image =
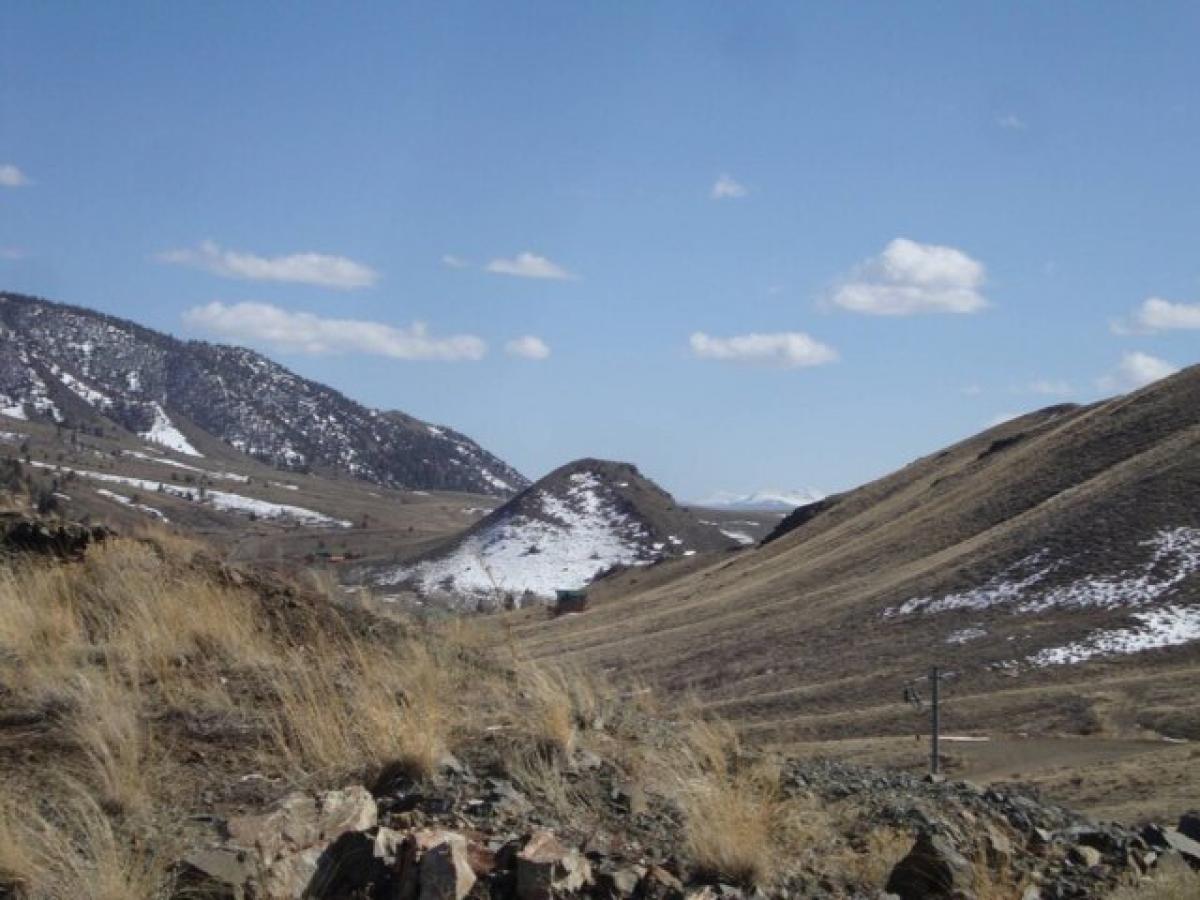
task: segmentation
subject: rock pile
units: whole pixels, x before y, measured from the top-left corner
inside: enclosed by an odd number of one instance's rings
[[[678,815],[652,798],[631,814],[618,779],[603,764],[577,769],[578,787],[609,799],[612,813],[629,823],[624,831],[583,830],[534,803],[508,780],[475,776],[466,764],[451,759],[432,787],[395,777],[372,793],[359,786],[317,795],[292,794],[262,815],[231,817],[213,835],[210,845],[187,856],[187,883],[207,895],[233,900],[366,900],[465,900],[469,897],[537,900],[576,896],[607,900],[740,900],[750,897],[858,897],[897,900],[972,900],[997,878],[1021,900],[1063,900],[1104,896],[1114,887],[1145,875],[1166,857],[1178,857],[1200,869],[1200,814],[1185,815],[1176,829],[1151,826],[1139,830],[1088,821],[1070,811],[1019,792],[979,788],[964,782],[932,783],[904,773],[884,772],[828,762],[792,762],[781,776],[784,794],[853,803],[871,826],[889,827],[914,835],[912,847],[882,884],[863,884],[782,866],[788,875],[770,891],[703,878],[683,861]]]

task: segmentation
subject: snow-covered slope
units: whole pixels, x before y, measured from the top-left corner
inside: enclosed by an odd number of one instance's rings
[[[765,489],[748,494],[741,494],[725,491],[718,492],[696,505],[717,509],[733,509],[789,512],[796,508],[820,501],[826,496],[823,492],[808,487],[794,490]]]
[[[398,413],[365,408],[334,390],[302,378],[249,349],[183,341],[99,313],[14,294],[0,293],[0,417],[38,419],[84,430],[116,426],[184,456],[201,457],[208,437],[283,469],[336,471],[389,487],[464,491],[507,497],[529,484],[518,472],[460,433]]]
[[[381,585],[404,585],[427,595],[440,595],[473,603],[498,602],[503,596],[552,598],[556,590],[582,588],[600,573],[615,566],[644,565],[668,557],[727,548],[735,544],[717,528],[700,522],[629,464],[582,459],[556,471],[501,507],[448,546],[417,563],[377,573],[374,580]]]

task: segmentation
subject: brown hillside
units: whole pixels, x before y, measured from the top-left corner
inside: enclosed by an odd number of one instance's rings
[[[1200,737],[1200,705],[1190,688],[1200,670],[1200,656],[1194,643],[1123,654],[1096,654],[1080,665],[1032,665],[1036,654],[1123,630],[1139,636],[1149,613],[1194,617],[1200,597],[1194,542],[1200,522],[1200,366],[1135,393],[1086,407],[1052,407],[997,426],[841,497],[761,548],[691,571],[664,584],[609,586],[603,602],[583,617],[524,625],[523,638],[540,655],[568,654],[676,689],[695,688],[707,703],[764,736],[787,741],[911,733],[920,721],[899,700],[901,685],[936,662],[949,669],[947,728],[1046,733],[1083,731]],[[911,599],[919,609],[910,615],[884,615]],[[1149,545],[1169,532],[1185,545]],[[991,601],[972,606],[971,599],[981,587]],[[957,608],[928,612],[931,602]]]

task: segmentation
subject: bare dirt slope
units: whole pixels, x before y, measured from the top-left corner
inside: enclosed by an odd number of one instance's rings
[[[1200,626],[1200,368],[1193,368],[1135,393],[1086,407],[1056,406],[1006,423],[913,463],[883,479],[796,513],[767,544],[665,580],[607,593],[584,615],[553,621],[529,620],[518,628],[528,647],[545,656],[564,655],[678,690],[688,689],[762,738],[785,742],[913,733],[913,711],[899,701],[902,685],[936,663],[948,670],[946,727],[1004,732],[1140,735],[1200,738]]]

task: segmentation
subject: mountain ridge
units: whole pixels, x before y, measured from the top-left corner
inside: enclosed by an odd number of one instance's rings
[[[401,412],[367,408],[334,389],[298,375],[251,349],[201,341],[185,341],[108,314],[10,292],[0,294],[0,414],[15,418],[34,417],[71,427],[102,427],[105,420],[135,434],[169,436],[165,445],[182,452],[197,452],[185,434],[198,431],[285,471],[321,470],[338,472],[388,487],[462,491],[508,497],[529,483],[519,472],[453,428],[427,423]]]

